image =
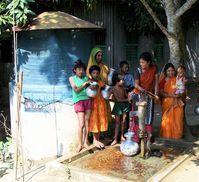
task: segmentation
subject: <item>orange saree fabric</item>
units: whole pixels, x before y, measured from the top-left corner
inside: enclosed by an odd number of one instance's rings
[[[151,65],[153,66],[149,67],[150,68],[144,71],[146,72],[142,72],[140,75],[140,86],[146,90],[149,91],[153,92],[155,77],[155,76],[157,73],[157,69],[156,65]],[[136,92],[134,93],[139,93],[138,89],[133,90]]]
[[[167,97],[162,99],[162,121],[161,125],[160,136],[166,138],[179,139],[182,137],[183,133],[183,123],[184,109],[182,104],[178,104],[181,102],[177,102],[177,99],[175,98]],[[174,77],[164,82],[163,91],[167,93],[175,93],[176,85],[176,78]]]
[[[107,131],[108,127],[108,110],[106,101],[102,96],[100,90],[103,85],[104,85],[102,81],[98,81],[99,87],[98,94],[97,96],[93,98],[93,107],[91,113],[90,119],[89,120],[89,124],[88,128],[89,132],[97,133],[100,132]]]

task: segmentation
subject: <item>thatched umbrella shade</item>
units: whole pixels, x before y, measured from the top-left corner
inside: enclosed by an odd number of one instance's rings
[[[55,29],[90,29],[103,30],[103,27],[99,26],[71,15],[63,12],[57,11],[55,12],[45,12],[40,14],[35,18],[33,20],[27,27],[23,28],[16,27],[16,31],[35,30]]]

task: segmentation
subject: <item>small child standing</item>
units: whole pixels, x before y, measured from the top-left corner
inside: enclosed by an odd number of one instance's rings
[[[77,149],[76,152],[79,152],[84,148],[88,149],[88,122],[90,115],[92,104],[92,103],[91,99],[87,96],[86,92],[86,88],[89,84],[90,81],[89,81],[88,77],[84,75],[85,71],[85,67],[81,60],[78,60],[75,64],[73,70],[73,71],[75,75],[70,77],[69,80],[70,84],[72,88],[72,92],[74,105],[74,109],[77,115],[79,123],[78,134],[78,136],[79,144]]]
[[[185,94],[186,92],[186,88],[185,86],[187,81],[185,77],[185,72],[186,70],[184,66],[179,66],[177,69],[176,85],[176,90],[175,94]]]
[[[108,127],[108,117],[107,113],[108,113],[107,109],[107,105],[105,100],[102,96],[101,92],[101,88],[105,86],[104,85],[103,81],[100,80],[100,67],[96,65],[94,65],[89,68],[89,73],[91,76],[91,81],[97,82],[99,87],[98,90],[97,94],[93,99],[93,107],[91,111],[91,114],[89,122],[89,126],[88,129],[90,130],[88,131],[93,133],[93,143],[99,150],[104,149],[104,145],[101,141],[100,143],[100,132],[104,132],[107,131]]]
[[[120,123],[121,125],[121,137],[120,135],[121,141],[123,141],[125,140],[124,135],[125,126],[126,122],[127,113],[130,112],[131,108],[131,106],[129,102],[128,101],[128,97],[124,84],[123,76],[117,74],[117,75],[114,76],[113,81],[114,86],[113,89],[113,99],[115,102],[115,104],[112,111],[112,114],[115,115],[115,130],[114,139],[112,143],[111,144],[112,146],[118,143],[118,138]]]

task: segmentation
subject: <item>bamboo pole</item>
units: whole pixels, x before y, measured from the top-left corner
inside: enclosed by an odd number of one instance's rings
[[[17,171],[18,167],[19,155],[19,151],[20,139],[19,141],[20,133],[20,117],[21,101],[22,88],[23,76],[23,72],[19,74],[19,82],[17,84],[17,114],[16,125],[15,142],[15,150],[14,163],[15,179],[16,181],[17,179],[18,174]]]

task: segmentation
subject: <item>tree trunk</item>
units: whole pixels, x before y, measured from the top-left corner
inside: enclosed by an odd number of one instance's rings
[[[173,63],[175,67],[177,67],[182,64],[183,64],[186,58],[185,54],[186,54],[185,42],[185,38],[184,33],[182,27],[182,22],[180,18],[176,18],[176,19],[172,17],[172,20],[170,21],[168,21],[168,27],[167,25],[168,31],[168,32],[172,35],[168,37],[167,36],[170,49],[170,58],[169,62]]]
[[[182,6],[181,4],[182,0],[166,0],[162,1],[163,5],[167,18],[167,30],[165,27],[161,22],[157,15],[154,12],[147,2],[147,0],[140,0],[145,7],[156,23],[168,39],[170,50],[170,59],[169,61],[173,63],[176,67],[183,63],[186,59],[185,54],[186,56],[186,50],[185,45],[184,34],[182,28],[182,24],[181,17],[186,11],[190,9],[193,4],[197,2],[197,0],[187,0]]]
[[[182,64],[183,64],[185,60],[185,56],[184,52],[183,47],[185,47],[184,38],[183,36],[181,36],[174,38],[172,37],[168,38],[169,45],[170,49],[170,57],[169,62],[173,63],[175,67],[177,67]]]

